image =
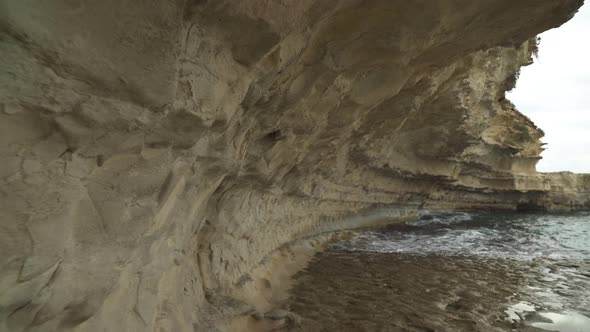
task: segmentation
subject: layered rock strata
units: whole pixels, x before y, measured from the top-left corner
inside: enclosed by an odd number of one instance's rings
[[[574,209],[589,208],[590,176],[565,173],[539,174],[534,170],[542,148],[542,132],[504,97],[520,67],[530,63],[536,35],[571,19],[582,0],[453,0],[419,1],[384,0],[104,1],[66,0],[47,2],[1,0],[0,5],[0,159],[0,330],[13,331],[147,331],[223,330],[248,326],[228,323],[231,318],[271,309],[275,299],[281,259],[289,260],[285,244],[333,231],[364,226],[373,222],[411,217],[418,209],[529,208]]]

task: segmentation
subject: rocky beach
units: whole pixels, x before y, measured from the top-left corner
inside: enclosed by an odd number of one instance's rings
[[[575,15],[583,0],[333,0],[172,0],[168,1],[84,0],[30,1],[0,0],[0,331],[249,331],[290,328],[311,329],[311,321],[320,328],[347,330],[350,317],[358,317],[356,329],[380,328],[386,314],[391,317],[383,329],[432,329],[436,323],[447,329],[508,328],[502,317],[507,295],[521,291],[524,279],[544,273],[526,264],[484,255],[465,258],[334,249],[331,244],[357,238],[359,230],[420,220],[423,212],[492,211],[582,211],[590,208],[590,174],[536,172],[545,134],[505,96],[515,86],[521,67],[532,64],[540,32],[559,27]],[[324,293],[333,306],[316,301],[306,310],[303,302]],[[430,253],[427,236],[419,240],[419,249]],[[415,245],[400,235],[396,239],[410,250]],[[421,302],[426,317],[411,316]],[[333,286],[325,278],[326,272],[334,276]],[[548,269],[563,269],[548,260]],[[502,284],[501,295],[489,293]]]

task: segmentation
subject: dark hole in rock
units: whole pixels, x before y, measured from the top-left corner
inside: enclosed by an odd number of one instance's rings
[[[280,140],[284,138],[280,129],[277,129],[267,134],[266,136],[269,140],[276,141]]]

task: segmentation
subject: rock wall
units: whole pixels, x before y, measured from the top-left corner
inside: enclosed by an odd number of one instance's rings
[[[379,220],[411,217],[418,209],[517,208],[589,208],[590,177],[568,173],[536,174],[535,165],[540,157],[542,132],[504,97],[520,66],[530,64],[536,34],[562,24],[573,16],[583,0],[442,0],[432,1],[370,0],[118,1],[62,0],[54,1],[0,0],[0,160],[0,331],[101,330],[145,331],[226,330],[231,318],[269,309],[273,302],[273,257],[285,244],[326,232],[362,226]]]

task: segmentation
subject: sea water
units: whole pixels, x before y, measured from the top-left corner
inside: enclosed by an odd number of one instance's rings
[[[316,256],[307,269],[298,274],[287,308],[301,317],[301,324],[296,329],[305,331],[590,331],[590,213],[560,214],[453,213],[447,214],[432,214],[425,211],[414,221],[358,233],[348,240],[339,242]]]

